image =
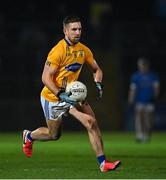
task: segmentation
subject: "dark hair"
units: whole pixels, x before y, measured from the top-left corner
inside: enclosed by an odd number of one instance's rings
[[[138,60],[138,64],[139,63],[146,65],[150,65],[150,61],[148,59],[144,57],[140,57]]]
[[[70,16],[66,16],[63,21],[63,26],[64,26],[70,23],[77,22],[81,22],[80,18],[78,16],[72,15],[68,15]]]

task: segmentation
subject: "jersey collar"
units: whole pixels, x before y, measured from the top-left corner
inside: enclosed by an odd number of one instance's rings
[[[68,42],[66,38],[64,38],[65,41],[68,46],[72,46],[69,42],[69,40]]]
[[[79,43],[73,44],[75,45],[70,44],[70,43],[65,37],[64,39],[65,41],[68,46],[75,46],[77,44]]]

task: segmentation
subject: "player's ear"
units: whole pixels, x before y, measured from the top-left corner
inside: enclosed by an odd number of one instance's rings
[[[63,30],[65,37],[68,33],[67,32],[67,28],[64,28]]]
[[[64,25],[63,30],[63,31],[65,35],[67,31],[67,27],[65,26]]]
[[[65,34],[66,30],[65,26],[63,29],[63,33]]]

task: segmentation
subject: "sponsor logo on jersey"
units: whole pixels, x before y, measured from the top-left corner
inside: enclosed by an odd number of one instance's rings
[[[70,65],[65,67],[66,70],[69,71],[75,72],[79,70],[81,68],[82,64],[78,63],[72,63],[74,64],[70,64]]]

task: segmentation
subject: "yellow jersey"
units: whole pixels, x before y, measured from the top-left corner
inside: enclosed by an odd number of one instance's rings
[[[88,64],[92,64],[94,61],[93,55],[90,49],[86,46],[79,42],[78,43],[74,45],[70,45],[67,41],[66,39],[62,39],[54,46],[48,54],[47,60],[46,63],[47,63],[52,67],[56,68],[57,70],[53,78],[53,80],[58,89],[61,89],[63,86],[63,78],[67,79],[67,83],[69,83],[77,80],[81,71],[83,64],[87,62]],[[47,100],[53,102],[54,102],[58,101],[58,97],[53,94],[45,85],[41,92],[41,96],[42,96]]]

